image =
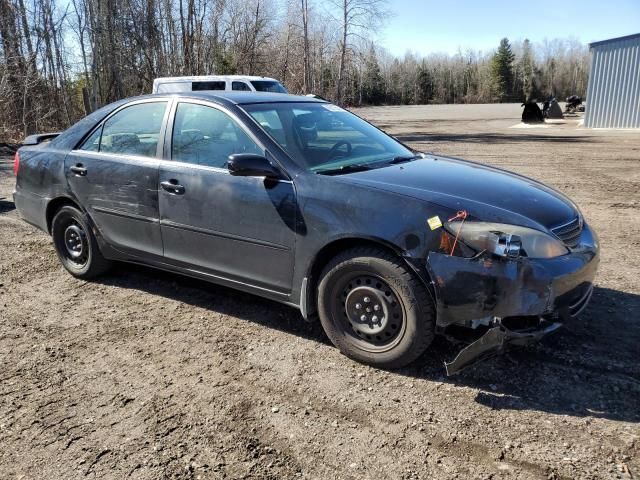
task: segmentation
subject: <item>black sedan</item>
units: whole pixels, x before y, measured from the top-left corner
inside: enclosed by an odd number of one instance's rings
[[[413,151],[360,118],[324,100],[280,94],[191,92],[181,95],[154,95],[124,100],[101,108],[59,135],[30,136],[15,157],[16,188],[13,199],[22,218],[51,234],[62,265],[74,276],[85,279],[104,273],[114,261],[134,262],[188,275],[250,292],[299,308],[305,320],[319,319],[332,342],[348,357],[383,368],[402,367],[426,351],[436,333],[458,333],[472,341],[447,367],[449,374],[510,345],[534,342],[580,312],[588,303],[599,258],[597,238],[574,203],[558,192],[529,178],[471,162]]]

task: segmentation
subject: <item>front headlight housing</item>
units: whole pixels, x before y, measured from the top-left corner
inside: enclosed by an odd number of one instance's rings
[[[456,220],[446,224],[447,229],[453,236],[457,235],[460,241],[477,251],[487,251],[505,257],[514,258],[522,254],[530,258],[552,258],[567,254],[569,252],[567,248],[560,240],[540,231],[525,227],[513,225],[488,222],[464,221]]]

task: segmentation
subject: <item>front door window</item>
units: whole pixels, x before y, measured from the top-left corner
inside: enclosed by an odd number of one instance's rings
[[[177,106],[172,139],[172,159],[177,161],[220,168],[225,168],[229,156],[238,153],[247,153],[264,154],[264,152],[238,124],[233,118],[224,112],[215,108],[199,104],[181,103]]]

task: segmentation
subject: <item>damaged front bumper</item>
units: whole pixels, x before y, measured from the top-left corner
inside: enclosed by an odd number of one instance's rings
[[[486,333],[477,340],[461,350],[453,361],[445,364],[447,375],[452,375],[461,371],[467,367],[503,352],[508,346],[515,345],[526,346],[537,342],[543,337],[558,330],[563,324],[559,322],[551,322],[541,319],[539,328],[534,330],[526,331],[517,331],[511,330],[500,323],[486,331]]]
[[[484,253],[472,258],[461,257],[431,252],[427,259],[427,269],[434,283],[437,313],[437,325],[442,332],[452,326],[465,327],[476,333],[487,332],[460,352],[456,359],[447,365],[447,373],[451,374],[498,352],[508,345],[524,345],[534,343],[544,336],[556,330],[567,320],[578,315],[585,307],[590,299],[599,259],[598,241],[585,223],[579,244],[569,254],[549,259],[533,259],[522,257],[511,259]],[[529,318],[526,328],[519,328],[514,320],[520,318]]]

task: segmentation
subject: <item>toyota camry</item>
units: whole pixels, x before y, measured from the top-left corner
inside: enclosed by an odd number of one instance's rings
[[[22,218],[51,235],[62,266],[72,275],[85,280],[106,272],[113,261],[124,261],[176,272],[263,296],[294,307],[309,321],[319,319],[329,339],[342,353],[358,361],[383,368],[400,368],[425,353],[436,334],[457,334],[469,342],[446,367],[450,374],[511,346],[535,342],[578,314],[588,304],[599,259],[597,238],[576,205],[561,193],[532,179],[469,161],[414,151],[352,113],[320,99],[283,94],[228,92],[188,92],[181,94],[144,96],[119,101],[96,111],[62,133],[29,136],[15,156],[15,204]]]

